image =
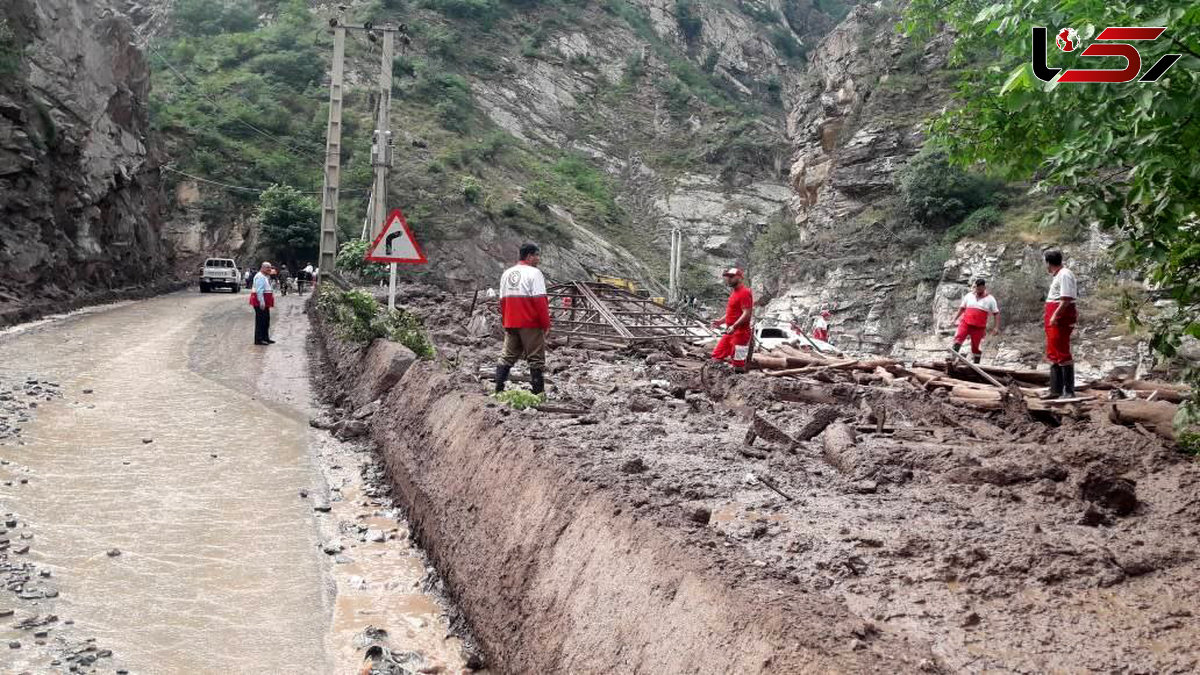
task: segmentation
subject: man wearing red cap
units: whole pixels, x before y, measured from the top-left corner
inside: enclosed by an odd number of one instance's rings
[[[812,335],[815,339],[828,342],[829,336],[829,326],[828,321],[831,316],[830,310],[822,310],[820,314],[814,321]]]
[[[744,282],[744,271],[738,268],[729,268],[723,272],[724,281],[731,289],[724,321],[726,327],[723,335],[712,353],[712,358],[718,360],[729,360],[736,369],[744,369],[748,358],[752,333],[751,323],[752,319],[753,295]],[[721,322],[714,322],[714,327],[718,327]]]

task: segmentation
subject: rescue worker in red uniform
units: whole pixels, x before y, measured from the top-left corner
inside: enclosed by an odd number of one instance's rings
[[[503,273],[500,283],[500,308],[502,324],[505,332],[502,355],[494,377],[496,394],[503,391],[512,368],[521,357],[529,362],[531,387],[533,394],[543,394],[544,388],[545,348],[551,325],[548,299],[544,276],[537,267],[540,261],[539,248],[533,244],[524,244],[520,250],[520,262]]]
[[[973,291],[967,293],[962,299],[956,319],[959,323],[953,346],[953,351],[958,352],[966,340],[970,338],[973,363],[981,363],[981,344],[987,332],[988,317],[994,317],[993,327],[989,334],[996,335],[1000,329],[1000,311],[994,296],[990,295],[986,289],[986,281],[981,278],[975,281]]]
[[[832,313],[828,310],[822,310],[819,316],[814,320],[813,325],[812,337],[820,341],[828,342],[829,338],[829,325],[828,321]]]
[[[1075,377],[1073,359],[1070,349],[1070,340],[1077,318],[1076,300],[1078,296],[1077,282],[1074,273],[1063,265],[1062,251],[1051,249],[1044,253],[1048,271],[1053,277],[1047,296],[1044,313],[1044,326],[1046,337],[1046,355],[1051,364],[1050,398],[1075,398]]]
[[[749,356],[750,345],[752,338],[752,319],[753,297],[751,291],[744,283],[744,271],[738,268],[729,268],[723,272],[724,281],[731,289],[724,321],[725,328],[723,335],[712,353],[712,358],[716,360],[729,360],[736,370],[744,370]],[[713,327],[719,327],[722,322],[714,322]]]

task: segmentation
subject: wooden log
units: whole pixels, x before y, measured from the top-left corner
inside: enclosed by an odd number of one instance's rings
[[[856,434],[853,428],[842,422],[834,422],[825,429],[823,445],[824,450],[823,457],[833,467],[844,473],[851,473],[854,468],[853,453],[856,443]]]
[[[875,376],[879,378],[885,385],[890,385],[895,381],[896,377],[888,370],[884,366],[880,366],[874,369]]]
[[[1173,422],[1179,406],[1169,402],[1130,400],[1110,403],[1109,418],[1112,422],[1129,426],[1140,424],[1162,438],[1173,441],[1175,437]]]
[[[760,354],[753,354],[752,359],[753,367],[766,370],[782,370],[788,367],[787,359],[780,357],[773,357]]]
[[[971,398],[964,398],[955,396],[951,396],[948,400],[952,405],[964,405],[986,410],[999,410],[1003,408],[1003,404],[999,398],[993,399]]]
[[[996,390],[986,390],[969,387],[955,387],[951,389],[951,396],[955,398],[967,398],[981,400],[992,400],[999,401],[1003,398],[1001,392]]]
[[[1008,377],[1033,384],[1049,385],[1049,370],[1025,370],[985,365],[979,365],[980,370],[998,378]],[[914,368],[919,368],[936,370],[946,373],[946,362],[919,362],[914,364]],[[971,373],[970,369],[964,366],[953,365],[950,369],[955,375]]]
[[[1191,397],[1191,389],[1185,386],[1167,383],[1138,380],[1124,382],[1120,385],[1121,389],[1139,392],[1148,392],[1156,394],[1155,398],[1161,401],[1166,401],[1174,403],[1182,403]]]
[[[853,395],[849,393],[843,395],[838,393],[834,387],[811,382],[799,382],[792,380],[781,380],[773,383],[770,390],[770,394],[775,400],[793,402],[827,404],[836,404],[848,402]]]

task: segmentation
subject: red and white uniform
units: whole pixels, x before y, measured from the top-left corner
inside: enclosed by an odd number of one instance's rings
[[[813,338],[823,341],[828,341],[829,333],[829,325],[827,320],[821,316],[815,318],[813,325]]]
[[[551,324],[545,280],[541,271],[534,266],[521,262],[505,271],[500,280],[500,309],[503,328],[540,328],[548,331]]]
[[[981,354],[981,343],[986,333],[986,329],[989,317],[999,313],[999,307],[993,295],[986,294],[981,298],[973,291],[967,293],[962,300],[960,306],[963,311],[954,341],[959,344],[964,343],[969,336],[972,354]]]
[[[749,351],[749,345],[752,338],[752,314],[751,318],[734,332],[723,335],[712,353],[712,358],[719,360],[730,360],[735,367],[745,367]],[[729,298],[724,322],[726,326],[733,326],[741,316],[744,310],[752,311],[753,303],[753,297],[749,288],[744,285],[732,291]]]
[[[1044,315],[1044,326],[1046,337],[1046,354],[1049,361],[1055,364],[1069,364],[1073,362],[1073,357],[1070,351],[1070,338],[1077,319],[1077,310],[1074,302],[1062,309],[1057,325],[1051,325],[1050,320],[1065,297],[1075,301],[1078,297],[1077,282],[1074,273],[1063,266],[1052,280],[1046,300]]]

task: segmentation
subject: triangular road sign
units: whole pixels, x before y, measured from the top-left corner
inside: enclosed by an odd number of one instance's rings
[[[385,225],[367,251],[366,260],[375,262],[424,264],[428,262],[411,231],[403,214],[400,209],[396,209],[391,212]]]

